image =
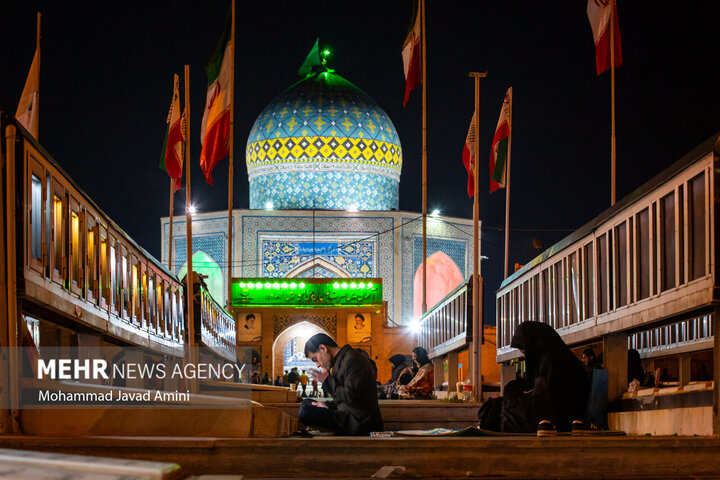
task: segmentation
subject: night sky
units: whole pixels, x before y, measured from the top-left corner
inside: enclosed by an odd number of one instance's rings
[[[610,205],[610,75],[596,76],[593,40],[584,0],[542,1],[428,1],[428,209],[439,208],[444,215],[472,218],[472,202],[465,193],[467,177],[460,158],[473,108],[473,83],[468,71],[489,71],[480,88],[480,211],[486,287],[486,321],[494,322],[494,293],[502,278],[505,191],[489,194],[487,159],[504,92],[512,84],[514,93],[511,195],[510,262],[525,263],[536,255],[532,238],[539,239],[544,250],[604,210]],[[168,216],[168,175],[158,168],[174,73],[182,75],[184,63],[191,66],[191,127],[192,197],[201,212],[227,209],[227,160],[213,171],[214,186],[207,185],[198,165],[200,125],[206,92],[205,65],[223,25],[230,0],[125,2],[17,1],[0,1],[0,41],[3,47],[0,81],[0,109],[14,112],[35,50],[36,11],[43,11],[40,104],[40,142],[97,204],[143,247],[160,258],[160,216]],[[248,208],[248,186],[244,152],[248,134],[258,114],[276,95],[299,78],[297,70],[317,36],[332,50],[329,66],[372,96],[392,118],[402,142],[404,161],[400,193],[400,210],[421,211],[421,89],[415,90],[406,109],[401,105],[405,86],[400,49],[410,20],[412,0],[375,2],[237,1],[234,206]],[[617,0],[624,63],[617,71],[617,193],[618,200],[720,129],[719,61],[720,40],[715,32],[720,2]],[[184,193],[176,194],[176,206],[184,203]]]

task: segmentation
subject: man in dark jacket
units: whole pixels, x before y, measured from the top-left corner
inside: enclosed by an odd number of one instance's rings
[[[316,334],[307,341],[305,347],[305,356],[317,364],[318,369],[311,373],[334,398],[332,403],[314,401],[309,398],[302,402],[298,419],[305,425],[325,428],[342,435],[369,435],[370,432],[382,430],[382,420],[376,394],[377,366],[364,350],[351,348],[348,344],[340,348],[334,340],[325,334]]]

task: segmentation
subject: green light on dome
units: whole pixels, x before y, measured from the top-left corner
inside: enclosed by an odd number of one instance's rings
[[[305,289],[305,283],[300,283],[299,286],[300,289]]]
[[[326,56],[330,55],[331,53],[329,49],[325,49],[323,52],[323,55]]]

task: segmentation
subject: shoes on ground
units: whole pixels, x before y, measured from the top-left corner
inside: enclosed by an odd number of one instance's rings
[[[557,431],[555,426],[553,422],[549,420],[543,420],[538,423],[537,432],[537,436],[540,437],[549,436],[553,436],[557,435]]]
[[[586,422],[579,420],[574,420],[572,424],[572,429],[571,434],[575,436],[581,436],[588,435],[599,432],[602,429],[591,422]]]

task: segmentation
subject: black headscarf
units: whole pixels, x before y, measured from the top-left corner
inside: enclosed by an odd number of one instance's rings
[[[418,346],[418,347],[413,348],[412,352],[416,354],[416,360],[420,367],[421,367],[431,362],[428,356],[427,351],[422,347]]]
[[[520,324],[515,331],[511,341],[511,347],[523,350],[525,359],[526,373],[526,377],[529,382],[533,382],[538,374],[538,370],[542,356],[548,351],[558,349],[569,349],[555,330],[550,326],[541,322],[527,321]]]
[[[544,323],[527,321],[520,324],[513,335],[511,346],[524,351],[526,367],[526,377],[530,387],[535,389],[535,395],[540,397],[550,417],[561,431],[569,430],[573,420],[582,420],[586,409],[589,386],[587,376],[583,365],[564,342],[557,332],[550,326]]]
[[[629,349],[628,352],[627,382],[630,383],[633,379],[637,379],[641,386],[644,382],[645,378],[645,372],[642,366],[641,359],[639,352],[635,349]]]
[[[390,363],[394,366],[392,368],[391,379],[385,384],[394,384],[398,379],[401,373],[407,366],[407,360],[405,355],[399,354],[395,354],[389,358]]]

